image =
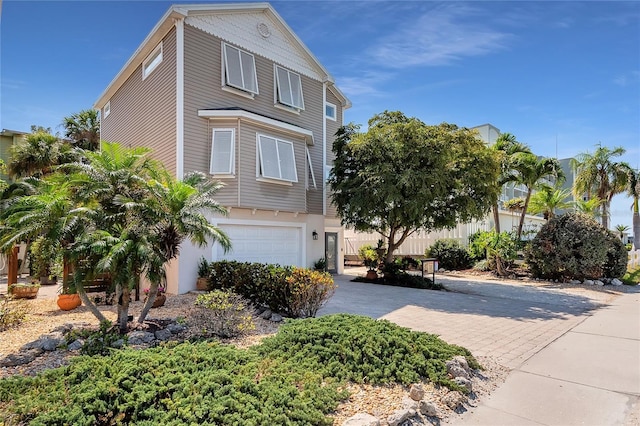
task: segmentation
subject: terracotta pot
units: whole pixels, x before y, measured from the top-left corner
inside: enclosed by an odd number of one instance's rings
[[[377,272],[374,270],[368,270],[365,278],[369,280],[374,280],[378,278]]]
[[[207,278],[200,277],[197,279],[196,288],[197,290],[201,291],[205,291],[209,290],[208,286],[208,282]]]
[[[36,298],[39,290],[39,286],[24,286],[10,286],[10,292],[15,299],[24,298],[31,299]]]
[[[152,308],[156,308],[160,307],[164,305],[166,301],[166,295],[162,294],[163,295],[158,294],[156,297],[152,306]]]
[[[76,308],[82,304],[81,300],[78,294],[62,294],[58,296],[57,303],[61,310],[67,311],[72,310]]]

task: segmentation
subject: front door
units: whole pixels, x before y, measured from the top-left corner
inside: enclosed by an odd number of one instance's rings
[[[325,233],[325,251],[326,267],[328,272],[333,273],[337,273],[338,265],[338,233],[327,232],[329,233]]]

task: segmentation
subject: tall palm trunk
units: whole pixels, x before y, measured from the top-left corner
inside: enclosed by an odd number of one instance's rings
[[[138,323],[143,323],[155,300],[157,296],[159,284],[156,282],[152,282],[150,286],[148,295],[141,313],[138,319]]]
[[[517,232],[518,240],[520,240],[521,239],[524,223],[526,216],[526,214],[530,200],[532,192],[532,189],[528,189],[527,196],[526,195],[524,206],[522,211],[518,228],[518,234]]]
[[[635,249],[638,250],[640,249],[640,217],[639,200],[636,196],[633,203],[633,220],[632,224],[633,230],[633,244]]]
[[[499,207],[497,201],[493,206],[492,211],[493,209],[493,213],[494,227],[495,231],[498,235],[500,232],[500,226]]]
[[[610,201],[605,198],[605,201],[602,203],[601,208],[601,215],[602,213],[601,221],[602,225],[605,229],[609,229],[609,219]]]

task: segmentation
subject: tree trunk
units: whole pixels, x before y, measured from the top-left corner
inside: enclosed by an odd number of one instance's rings
[[[103,314],[102,314],[94,303],[90,299],[87,295],[82,284],[77,286],[77,292],[82,302],[100,322],[106,321],[106,319]]]
[[[138,323],[143,323],[155,300],[157,296],[158,290],[157,292],[159,286],[158,283],[152,282],[149,291],[147,298],[141,313],[138,319]]]
[[[518,228],[518,234],[517,232],[518,240],[521,240],[521,236],[523,229],[524,223],[526,216],[526,214],[532,191],[530,188],[527,193],[527,195],[525,199],[525,203],[522,211]]]
[[[635,197],[633,207],[633,220],[632,224],[633,236],[633,243],[635,251],[640,249],[640,221],[639,204],[639,199]]]
[[[130,295],[131,291],[130,287],[127,282],[127,285],[122,288],[121,296],[118,299],[118,325],[120,333],[122,334],[126,333],[127,329],[128,319],[128,311],[130,300]]]
[[[500,232],[500,226],[499,207],[497,201],[493,206],[492,211],[493,209],[494,228],[496,233],[499,234]]]
[[[30,247],[30,242],[28,239],[25,243],[25,247],[23,255],[21,260],[22,260],[20,267],[18,271],[18,275],[22,275],[26,272],[27,264],[27,258]]]
[[[605,229],[609,229],[609,219],[608,214],[609,216],[609,211],[610,201],[606,200],[602,202],[601,211],[602,215],[601,220],[602,225]]]

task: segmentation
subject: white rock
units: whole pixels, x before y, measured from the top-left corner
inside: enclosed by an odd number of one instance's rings
[[[432,417],[437,417],[438,415],[437,408],[435,404],[431,402],[423,400],[419,402],[419,409],[421,414]]]
[[[595,285],[600,286],[604,286],[604,282],[603,282],[599,280],[595,280],[594,283]]]
[[[457,361],[453,360],[451,360],[446,362],[447,373],[451,375],[452,378],[461,377],[465,378],[466,379],[470,379],[469,373],[462,367],[460,365]]]
[[[380,426],[380,422],[379,419],[367,413],[359,413],[349,418],[341,424],[344,426]]]
[[[593,280],[587,280],[589,279],[583,281],[584,286],[585,285],[593,285],[595,284]]]
[[[418,401],[415,400],[409,397],[405,396],[402,400],[402,407],[405,409],[409,409],[418,410]]]
[[[455,383],[466,388],[469,392],[472,392],[472,382],[469,380],[462,377],[456,377],[454,380]]]
[[[390,426],[399,426],[403,422],[416,414],[416,411],[412,409],[399,409],[401,410],[396,410],[388,417],[387,421]]]
[[[571,279],[570,284],[580,284],[583,283],[579,280],[572,280]]]
[[[463,356],[460,355],[453,357],[452,360],[458,363],[467,373],[471,373],[471,370],[468,364],[467,359]]]
[[[611,280],[611,284],[617,286],[622,285],[623,283],[622,281],[617,278],[615,278]]]

